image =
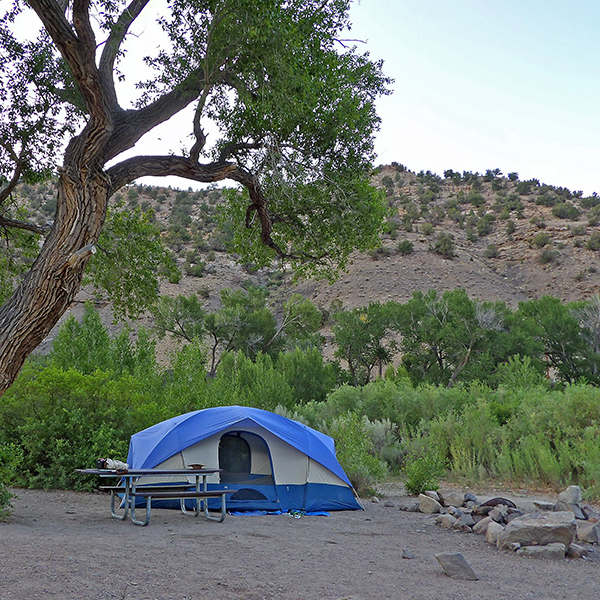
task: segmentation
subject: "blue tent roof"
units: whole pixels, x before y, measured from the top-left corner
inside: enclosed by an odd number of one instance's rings
[[[336,458],[334,442],[332,438],[301,423],[270,412],[254,408],[238,406],[225,406],[190,412],[164,421],[135,434],[131,438],[127,461],[132,469],[145,468],[153,468],[182,450],[231,426],[250,427],[254,424],[261,426],[328,469],[349,485],[349,480]]]

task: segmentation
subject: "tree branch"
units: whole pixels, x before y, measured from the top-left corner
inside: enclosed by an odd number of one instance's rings
[[[141,177],[148,176],[177,176],[204,183],[211,183],[230,178],[232,173],[239,168],[233,163],[225,162],[221,163],[217,162],[202,164],[185,157],[177,156],[137,156],[123,161],[109,168],[106,172],[111,181],[110,194],[114,193],[119,189]]]
[[[233,154],[239,150],[244,150],[257,149],[263,146],[260,139],[259,141],[252,143],[237,143],[231,142],[226,144],[221,151],[218,158],[219,162],[225,161]]]
[[[137,110],[122,111],[115,116],[114,131],[109,144],[107,146],[105,160],[108,161],[134,146],[144,135],[182,110],[197,98],[201,94],[205,84],[201,70],[197,69],[188,76],[185,81],[147,106]]]
[[[113,27],[104,47],[100,60],[99,65],[100,76],[114,98],[116,104],[116,94],[114,86],[114,80],[113,71],[117,55],[124,39],[131,25],[148,4],[149,0],[132,0],[130,4],[126,7]]]
[[[3,143],[3,146],[16,166],[15,167],[13,174],[10,180],[3,189],[0,189],[0,205],[2,205],[19,182],[23,170],[24,162],[22,157],[16,155],[12,146]]]
[[[49,228],[48,226],[39,226],[28,222],[7,218],[0,214],[0,228],[9,229],[9,228],[16,229],[20,229],[30,231],[37,234],[44,235],[48,232]]]

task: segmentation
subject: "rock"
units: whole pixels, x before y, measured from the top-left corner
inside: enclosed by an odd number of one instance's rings
[[[509,544],[507,548],[507,550],[513,551],[517,551],[521,546],[518,542],[514,542],[510,544]]]
[[[456,492],[447,490],[448,491],[440,491],[439,494],[441,502],[445,507],[452,506],[459,507],[463,505],[464,501],[464,495]]]
[[[500,534],[504,531],[504,527],[498,523],[492,520],[490,520],[486,530],[486,541],[491,544],[497,545],[497,541]]]
[[[558,499],[557,504],[563,504],[567,505],[581,503],[582,499],[581,489],[576,485],[571,485],[558,495]]]
[[[380,501],[378,497],[376,496],[372,496],[370,500],[371,500],[372,503],[379,503]]]
[[[420,512],[419,505],[418,503],[414,503],[410,504],[399,504],[398,506],[398,510],[408,512]]]
[[[472,509],[472,514],[478,516],[484,517],[486,516],[492,511],[494,507],[490,506],[477,505],[479,506],[474,506]]]
[[[405,559],[413,559],[415,558],[415,554],[410,550],[406,549],[403,549],[402,554],[402,558]]]
[[[492,522],[492,521],[491,517],[487,516],[482,519],[473,526],[473,532],[477,534],[484,535],[486,534],[487,528],[490,522]]]
[[[516,508],[516,506],[511,500],[504,498],[500,497],[496,497],[489,500],[481,504],[480,506],[485,507],[494,507],[499,505],[503,505],[510,508]]]
[[[475,524],[475,522],[473,518],[470,514],[462,514],[458,519],[457,524],[461,527],[469,527],[470,532]]]
[[[591,521],[596,522],[600,521],[600,514],[599,514],[591,507],[587,505],[584,505],[581,507],[587,519]]]
[[[422,493],[435,500],[441,504],[441,500],[437,492],[432,490],[427,490]]]
[[[553,543],[562,543],[566,548],[574,539],[576,532],[576,523],[572,512],[563,511],[561,512],[548,512],[534,513],[517,518],[510,522],[499,535],[497,541],[498,548],[505,549],[511,542],[517,542],[524,546],[538,545],[542,546]]]
[[[477,502],[477,499],[475,495],[469,492],[464,493],[463,502],[465,504],[469,502],[473,502],[473,503]]]
[[[478,577],[461,553],[442,553],[434,555],[444,571],[450,578],[458,580],[478,580]]]
[[[546,511],[553,511],[555,506],[553,503],[544,501],[533,501],[533,505],[539,510]]]
[[[498,505],[494,506],[488,514],[488,516],[498,523],[501,523],[505,521],[505,517],[508,513],[508,507],[504,505]]]
[[[557,560],[564,559],[567,547],[564,543],[556,542],[541,546],[523,546],[516,551],[517,555],[529,557],[533,558]]]
[[[556,503],[554,510],[561,510],[568,511],[573,513],[576,519],[586,520],[586,516],[581,508],[579,504],[575,503],[566,504],[562,503]]]
[[[424,494],[419,494],[419,508],[421,512],[428,514],[432,514],[439,513],[442,507],[439,502],[432,498]]]
[[[581,542],[596,544],[600,544],[600,523],[598,523],[587,520],[585,521],[576,521],[576,539]]]
[[[392,508],[396,506],[395,502],[387,500],[384,504],[385,507]]]
[[[440,525],[445,528],[448,529],[452,529],[457,520],[455,517],[449,514],[445,514],[438,517]]]
[[[525,513],[517,509],[508,509],[508,511],[504,518],[505,523],[508,523],[516,518],[523,517]]]
[[[570,558],[586,558],[588,554],[587,549],[577,544],[571,543],[567,549],[566,555]]]

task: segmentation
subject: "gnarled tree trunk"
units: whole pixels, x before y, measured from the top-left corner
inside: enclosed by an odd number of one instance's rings
[[[57,211],[55,223],[37,259],[23,282],[12,296],[0,309],[0,396],[12,384],[28,355],[41,343],[71,304],[80,287],[85,266],[92,252],[91,245],[97,242],[105,218],[109,188],[106,175],[102,171],[90,172],[83,169],[76,171],[63,171],[59,178]]]

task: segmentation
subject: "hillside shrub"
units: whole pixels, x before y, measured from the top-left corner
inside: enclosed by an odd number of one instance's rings
[[[434,229],[435,229],[433,224],[428,222],[426,222],[421,225],[421,232],[422,234],[427,236],[431,235],[434,231]]]
[[[414,251],[414,247],[411,241],[409,240],[402,240],[398,245],[398,251],[403,255],[408,255],[413,253]]]
[[[600,250],[600,232],[595,232],[590,235],[590,236],[586,244],[587,248],[593,251],[597,251]]]
[[[497,258],[499,255],[499,250],[497,246],[493,244],[491,244],[487,246],[487,247],[484,251],[484,257],[487,258]]]
[[[480,207],[485,205],[486,201],[485,197],[480,193],[474,190],[470,190],[467,195],[467,201],[471,204],[476,207]]]
[[[431,247],[431,250],[447,259],[451,259],[457,256],[455,250],[454,235],[447,233],[440,233]]]
[[[535,235],[533,241],[533,245],[538,248],[542,248],[546,246],[552,242],[552,239],[549,233],[545,232],[540,232]]]
[[[577,220],[581,213],[574,205],[568,202],[564,202],[556,205],[552,209],[552,214],[556,217],[562,219]]]
[[[558,250],[547,247],[544,247],[541,252],[539,256],[538,260],[540,264],[559,264],[560,254]]]

